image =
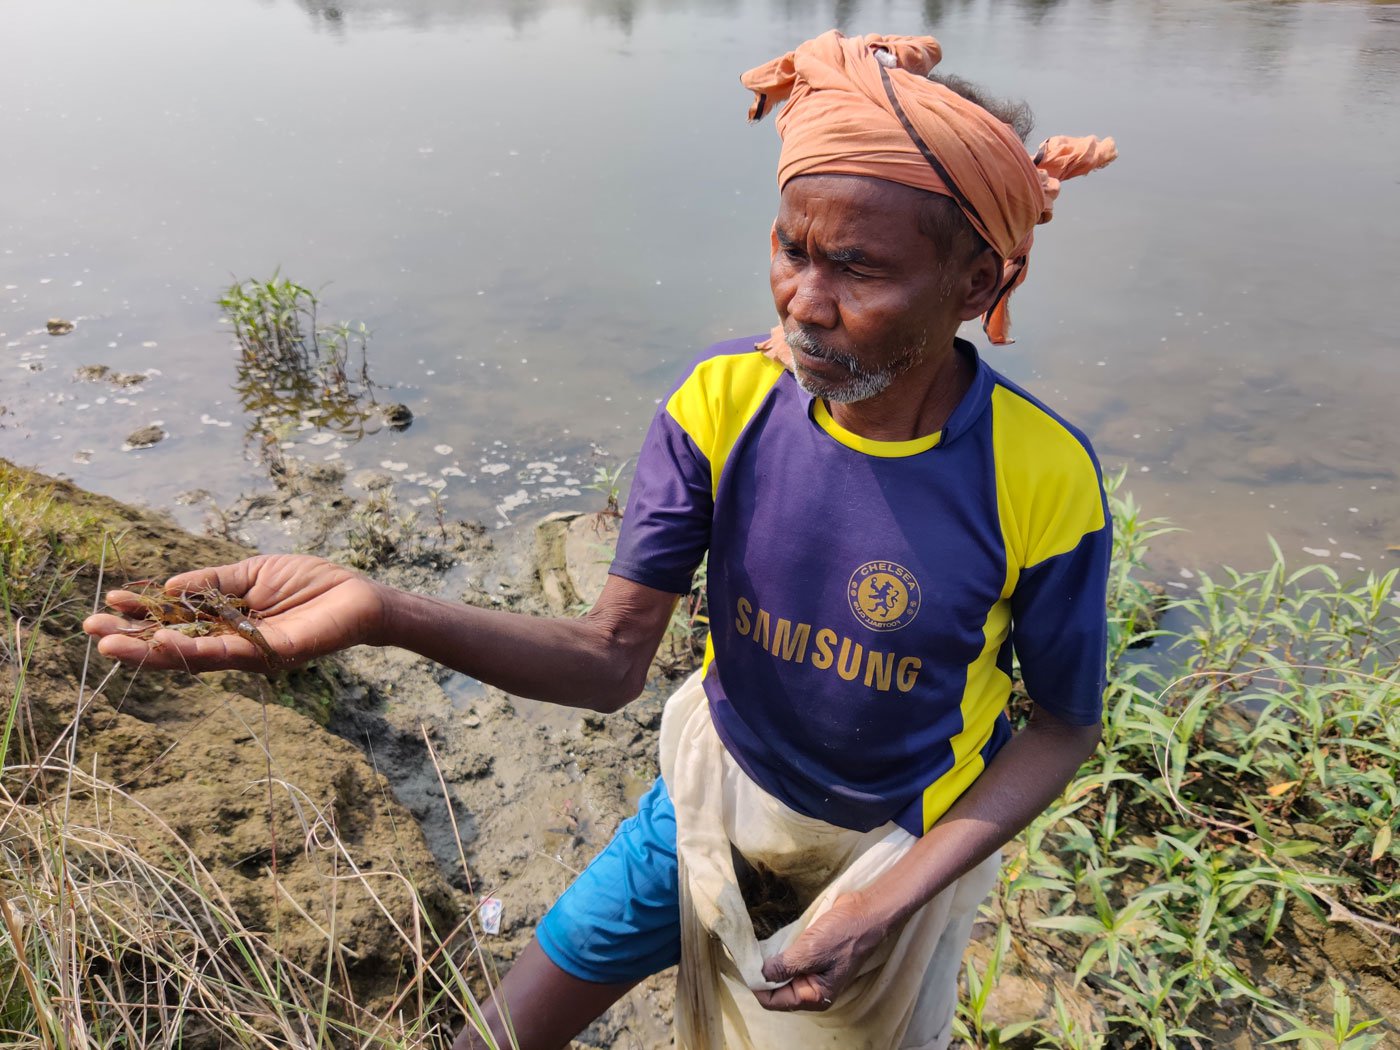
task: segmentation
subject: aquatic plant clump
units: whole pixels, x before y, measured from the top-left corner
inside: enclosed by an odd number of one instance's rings
[[[249,435],[261,439],[263,450],[274,463],[281,460],[276,450],[287,433],[304,421],[351,436],[361,436],[376,404],[367,358],[368,330],[363,323],[339,322],[328,326],[318,321],[319,300],[312,291],[276,273],[270,279],[235,282],[218,300],[225,321],[231,326],[240,354],[236,386],[243,409],[254,416]]]

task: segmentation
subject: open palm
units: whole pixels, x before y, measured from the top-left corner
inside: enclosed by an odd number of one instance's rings
[[[374,640],[382,623],[383,599],[379,585],[323,559],[301,555],[271,555],[176,575],[165,583],[165,594],[176,595],[209,588],[246,602],[254,623],[283,666],[293,666],[330,652]],[[119,589],[107,595],[109,605],[123,615],[94,614],[84,622],[84,631],[99,637],[99,653],[123,662],[158,669],[269,671],[268,657],[252,641],[233,633],[191,637],[173,630],[160,630],[147,640],[135,636],[134,629],[149,625],[137,594]]]

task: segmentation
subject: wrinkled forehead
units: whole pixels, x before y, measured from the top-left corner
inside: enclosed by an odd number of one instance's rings
[[[912,245],[922,237],[920,219],[929,201],[935,198],[934,194],[898,183],[865,175],[821,174],[795,177],[781,189],[775,231],[780,239],[813,236],[824,239],[834,237],[893,247],[906,242]]]

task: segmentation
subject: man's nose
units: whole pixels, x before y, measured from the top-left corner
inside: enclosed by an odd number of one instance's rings
[[[788,314],[797,323],[825,329],[836,328],[839,318],[839,312],[836,301],[823,277],[815,268],[809,266],[795,278],[795,287],[788,304]]]

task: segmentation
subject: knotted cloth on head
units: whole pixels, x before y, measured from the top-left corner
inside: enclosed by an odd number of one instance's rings
[[[1061,181],[1103,167],[1118,156],[1113,139],[1055,137],[1045,141],[1032,159],[1012,128],[987,110],[926,76],[941,59],[941,47],[934,38],[872,35],[848,38],[834,29],[804,43],[795,50],[743,74],[740,81],[756,95],[748,116],[754,122],[785,101],[775,121],[783,143],[778,168],[779,189],[798,175],[841,174],[881,178],[953,198],[978,234],[1004,259],[1002,286],[984,319],[984,330],[993,344],[1010,343],[1007,298],[1025,279],[1034,226],[1049,221]]]

